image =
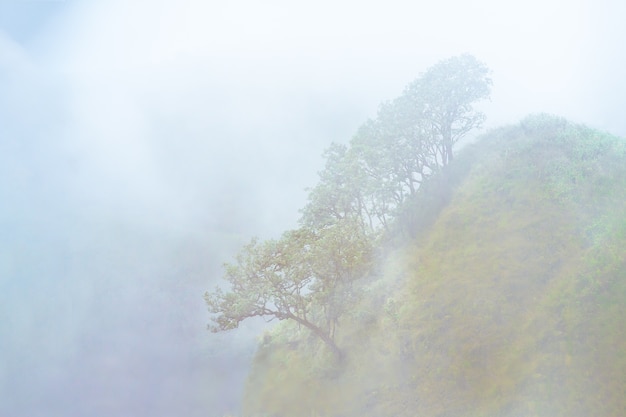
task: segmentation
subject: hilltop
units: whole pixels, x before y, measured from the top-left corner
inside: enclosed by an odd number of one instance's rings
[[[380,243],[375,266],[367,276],[355,282],[357,295],[346,301],[345,311],[336,328],[335,341],[345,353],[344,360],[337,360],[319,339],[293,321],[282,322],[265,335],[257,351],[243,403],[244,415],[296,417],[475,416],[620,416],[626,409],[626,250],[626,141],[608,134],[552,116],[534,115],[517,124],[490,131],[462,151],[404,203],[387,240]]]

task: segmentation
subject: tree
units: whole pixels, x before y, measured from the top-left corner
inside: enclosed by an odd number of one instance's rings
[[[292,320],[309,329],[325,343],[339,358],[343,355],[334,340],[334,331],[338,318],[344,311],[343,304],[353,281],[365,273],[369,251],[369,240],[360,231],[354,222],[342,221],[332,226],[318,230],[303,228],[287,232],[279,239],[260,242],[254,239],[237,255],[236,264],[225,264],[225,278],[231,285],[230,293],[217,288],[211,293],[205,293],[205,299],[213,316],[213,324],[208,326],[211,331],[216,332],[234,329],[245,319],[255,317],[283,320]]]
[[[363,201],[361,175],[358,171],[358,167],[349,154],[347,145],[333,143],[323,154],[326,160],[325,169],[319,172],[320,181],[316,186],[309,190],[308,203],[301,211],[302,215],[300,221],[306,228],[326,228],[341,220],[362,218]]]
[[[356,292],[352,282],[367,273],[371,261],[372,245],[402,208],[407,198],[415,194],[430,177],[453,160],[453,145],[471,129],[480,127],[486,116],[473,108],[473,102],[488,97],[492,83],[486,66],[468,54],[442,61],[429,69],[407,87],[399,98],[381,105],[376,118],[365,123],[348,145],[332,144],[325,153],[326,165],[320,173],[320,183],[310,190],[308,203],[303,209],[299,229],[285,232],[280,239],[261,242],[254,240],[239,253],[234,264],[225,264],[225,280],[231,284],[230,292],[219,289],[204,295],[214,322],[208,327],[215,332],[236,328],[245,318],[256,317],[283,320],[292,320],[309,329],[341,358],[341,352],[334,340],[336,326]]]
[[[383,188],[379,179],[369,165],[365,164],[359,153],[355,151],[355,146],[348,147],[341,144],[333,144],[323,153],[326,160],[325,168],[319,173],[320,181],[316,186],[309,190],[308,203],[301,211],[302,215],[300,223],[307,227],[315,229],[326,228],[344,220],[354,222],[360,226],[363,233],[375,235],[378,231],[378,226],[386,224],[390,211],[387,206],[395,193]]]
[[[366,172],[370,185],[370,191],[378,202],[377,207],[384,209],[378,216],[385,219],[394,215],[395,209],[403,204],[407,196],[414,194],[425,179],[438,169],[437,152],[423,118],[407,105],[405,96],[390,102],[382,104],[375,120],[370,120],[361,127],[351,142],[351,148],[362,165],[362,171]]]
[[[433,66],[407,87],[403,94],[407,99],[406,104],[411,107],[416,114],[421,114],[421,119],[428,124],[431,135],[439,141],[439,151],[442,157],[442,165],[445,166],[453,160],[452,146],[464,135],[474,128],[479,128],[485,120],[485,115],[473,108],[473,103],[489,97],[492,84],[489,69],[474,57],[466,54],[444,60]]]
[[[389,222],[397,213],[408,197],[413,195],[429,177],[450,163],[453,158],[453,145],[470,130],[481,126],[486,116],[472,107],[474,102],[488,97],[491,85],[488,68],[469,54],[442,61],[431,68],[406,87],[402,95],[394,100],[381,105],[375,119],[370,119],[360,128],[347,146],[334,144],[324,153],[327,160],[325,168],[320,174],[320,183],[309,193],[309,202],[303,211],[303,220],[306,225],[316,227],[327,225],[338,219],[350,217],[360,218],[363,228],[375,233],[380,229],[387,230]]]
[[[370,237],[365,233],[356,219],[346,219],[331,226],[315,232],[315,245],[312,246],[308,262],[312,273],[315,279],[311,286],[313,301],[320,309],[323,314],[324,328],[332,339],[339,319],[356,300],[358,291],[352,284],[367,273],[371,268],[373,249],[373,243]]]

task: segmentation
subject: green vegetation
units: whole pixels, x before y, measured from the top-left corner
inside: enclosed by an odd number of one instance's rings
[[[417,191],[426,180],[443,168],[453,159],[452,146],[472,129],[480,127],[486,116],[472,107],[475,102],[489,97],[491,82],[488,68],[469,54],[445,60],[435,65],[406,87],[402,95],[394,100],[381,105],[376,118],[366,122],[352,139],[349,146],[333,144],[325,154],[327,161],[325,169],[320,173],[320,183],[310,191],[309,203],[303,210],[302,223],[309,227],[323,227],[345,218],[357,218],[365,230],[374,233],[389,229],[390,222],[398,215],[398,211]]]
[[[321,344],[294,325],[284,323],[270,331],[259,348],[244,401],[244,415],[249,416],[529,416],[622,416],[626,407],[626,250],[626,143],[621,139],[549,115],[528,116],[518,125],[494,130],[463,151],[431,181],[406,202],[398,223],[424,212],[429,221],[405,223],[395,228],[415,237],[388,251],[384,261],[365,278],[358,281],[359,297],[346,301],[346,313],[334,337],[345,353],[345,360],[338,364]]]
[[[251,242],[225,271],[231,289],[205,294],[216,331],[231,330],[248,317],[261,316],[284,320],[265,334],[255,357],[243,405],[244,416],[310,417],[461,416],[622,416],[626,410],[626,220],[626,141],[544,113],[528,117],[516,125],[493,130],[453,157],[452,145],[472,128],[480,126],[485,116],[472,108],[472,103],[487,96],[491,85],[487,69],[472,57],[463,56],[438,63],[409,86],[400,98],[382,105],[376,119],[366,122],[348,145],[333,145],[327,150],[325,167],[302,212],[301,227],[275,240]]]
[[[280,320],[289,319],[309,329],[340,357],[341,353],[333,339],[337,321],[351,295],[352,282],[366,271],[371,250],[371,243],[353,223],[344,221],[331,228],[317,230],[303,229],[286,232],[281,239],[258,243],[255,239],[239,254],[236,265],[226,265],[226,277],[232,285],[232,291],[226,294],[218,288],[212,294],[206,293],[205,298],[212,312],[221,313],[215,320],[216,324],[210,330],[219,331],[236,328],[241,321],[256,316],[276,318]]]
[[[474,110],[471,103],[488,96],[491,84],[486,67],[472,56],[465,55],[440,62],[409,85],[401,97],[382,106],[377,119],[369,121],[352,141],[350,147],[333,144],[326,152],[327,163],[320,175],[320,184],[311,190],[308,204],[302,211],[301,228],[283,234],[282,238],[259,243],[255,238],[241,252],[233,265],[227,265],[225,278],[231,285],[230,292],[219,289],[204,295],[215,324],[208,327],[215,332],[234,329],[245,319],[256,317],[293,321],[311,331],[341,360],[344,354],[334,340],[337,324],[358,292],[353,284],[358,279],[367,276],[374,258],[373,245],[389,229],[389,225],[406,199],[415,194],[420,184],[452,161],[452,145],[472,128],[480,126],[484,118],[483,114]]]

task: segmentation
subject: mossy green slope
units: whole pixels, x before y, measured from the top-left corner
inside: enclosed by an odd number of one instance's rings
[[[336,339],[347,355],[341,364],[303,330],[284,322],[273,330],[259,348],[244,401],[245,416],[374,416],[626,416],[626,144],[622,139],[546,115],[528,117],[518,125],[499,129],[483,136],[476,144],[463,150],[435,187],[427,188],[413,204],[412,215],[433,217],[413,231],[417,238],[390,253],[378,273],[363,280],[361,303],[351,308],[351,314],[340,323]]]

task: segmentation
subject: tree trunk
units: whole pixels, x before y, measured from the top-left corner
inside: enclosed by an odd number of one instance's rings
[[[452,138],[451,125],[449,125],[444,127],[442,136],[443,142],[444,152],[445,154],[443,158],[443,166],[447,166],[453,159],[453,154],[452,145],[453,147]]]
[[[327,346],[331,349],[337,358],[341,361],[343,358],[343,353],[338,347],[330,336],[320,328],[314,324],[295,315],[291,313],[289,313],[288,317],[308,328],[315,334],[322,339]]]

